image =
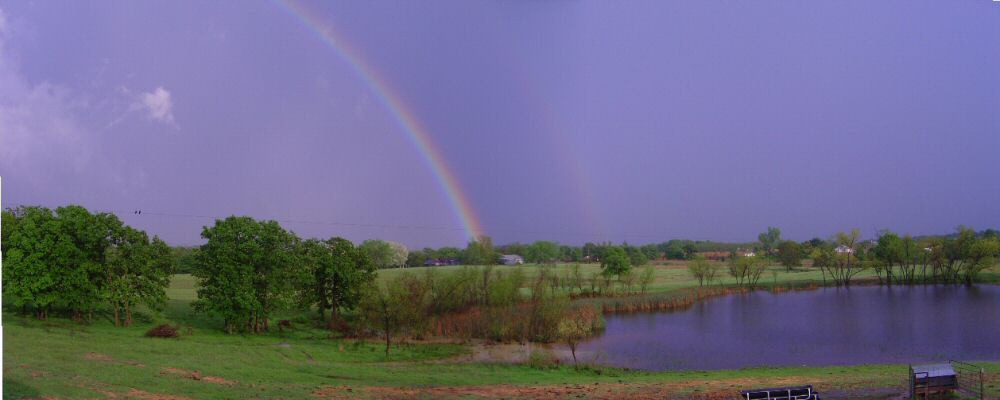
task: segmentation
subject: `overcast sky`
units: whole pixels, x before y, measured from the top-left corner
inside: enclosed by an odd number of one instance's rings
[[[950,232],[959,224],[1000,228],[1000,3],[988,0],[924,1],[504,1],[366,1],[302,3],[314,19],[339,32],[378,73],[434,141],[486,231],[499,243],[545,239],[577,244],[587,241],[657,242],[673,238],[752,240],[769,225],[781,227],[785,237],[802,240],[857,227],[867,235],[882,227],[915,234]],[[386,238],[413,246],[465,245],[466,235],[438,181],[387,107],[347,60],[278,2],[97,1],[75,2],[0,1],[0,175],[3,179],[3,206],[76,204],[120,214],[126,222],[176,244],[197,244],[207,216],[244,215],[278,220],[304,237]]]

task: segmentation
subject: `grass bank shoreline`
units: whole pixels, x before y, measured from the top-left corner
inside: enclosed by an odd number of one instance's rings
[[[395,345],[387,357],[380,343],[331,338],[325,330],[302,326],[289,330],[258,335],[225,335],[216,320],[190,312],[189,303],[196,297],[192,278],[176,275],[168,294],[171,300],[162,316],[140,321],[131,328],[116,328],[103,318],[88,325],[57,318],[42,321],[4,311],[3,319],[4,398],[107,398],[132,399],[275,398],[345,399],[350,398],[694,398],[731,398],[740,388],[811,383],[831,398],[856,398],[863,391],[879,394],[875,398],[893,398],[905,390],[906,364],[805,367],[765,367],[734,370],[649,372],[587,365],[579,369],[543,355],[532,356],[536,351],[515,351],[516,345],[490,345],[483,342],[436,340]],[[651,299],[682,298],[700,290],[681,265],[657,266],[657,280],[646,295],[628,297]],[[783,291],[823,287],[810,270],[777,274],[773,282],[761,282],[762,290]],[[164,319],[182,326],[182,336],[177,339],[144,338],[145,331]],[[1000,398],[1000,359],[981,362],[987,372],[987,395]],[[602,307],[624,298],[580,298],[573,301]],[[995,285],[1000,275],[994,270],[983,276]],[[558,345],[545,350],[558,353]],[[528,343],[532,349],[546,347]]]

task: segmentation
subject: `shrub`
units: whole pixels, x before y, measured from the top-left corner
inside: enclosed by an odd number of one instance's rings
[[[176,338],[180,336],[177,328],[172,326],[168,324],[162,324],[154,327],[147,331],[145,336],[149,337]]]

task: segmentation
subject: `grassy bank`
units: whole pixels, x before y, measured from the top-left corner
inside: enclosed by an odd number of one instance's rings
[[[892,365],[807,368],[761,368],[723,371],[651,373],[604,368],[575,369],[547,361],[518,364],[465,361],[475,345],[444,343],[420,343],[396,346],[386,357],[380,344],[330,338],[328,332],[297,322],[292,329],[255,336],[224,335],[219,321],[192,313],[188,304],[196,297],[193,278],[180,274],[171,281],[169,306],[161,315],[143,320],[131,328],[115,328],[107,319],[84,325],[57,318],[41,321],[4,312],[3,320],[4,398],[133,398],[156,399],[239,398],[400,398],[427,397],[529,397],[650,398],[695,395],[706,398],[727,398],[743,387],[809,383],[826,392],[852,398],[862,389],[899,393],[905,386],[906,365]],[[647,295],[630,298],[680,298],[698,286],[681,263],[656,267],[656,278]],[[761,283],[785,285],[807,285],[821,282],[816,271],[788,272],[767,273]],[[143,333],[156,323],[166,321],[181,325],[181,339],[144,338]],[[992,380],[986,385],[991,396],[1000,396],[1000,363],[984,363]],[[543,266],[521,266],[532,275]],[[382,271],[380,280],[402,271]],[[443,267],[439,270],[445,274],[457,267]],[[996,281],[996,268],[986,275]],[[577,301],[613,301],[609,299],[582,299]],[[588,272],[599,269],[594,265],[585,265]]]
[[[4,397],[107,398],[156,398],[167,394],[184,398],[285,398],[408,397],[412,395],[441,396],[534,396],[539,387],[566,395],[581,394],[597,397],[618,397],[624,393],[679,395],[699,391],[717,396],[750,386],[798,383],[811,383],[826,391],[849,391],[861,388],[902,388],[907,367],[900,365],[808,368],[761,368],[729,371],[648,373],[610,369],[575,369],[565,366],[536,367],[521,365],[455,363],[446,361],[467,351],[466,347],[448,344],[403,345],[386,357],[375,344],[304,337],[283,338],[273,335],[248,337],[223,335],[213,331],[197,331],[179,339],[155,339],[142,337],[144,327],[117,329],[105,323],[84,326],[62,321],[45,322],[7,315],[4,328]],[[1000,375],[1000,363],[985,364],[993,377]],[[991,382],[991,393],[1000,395],[1000,388]]]

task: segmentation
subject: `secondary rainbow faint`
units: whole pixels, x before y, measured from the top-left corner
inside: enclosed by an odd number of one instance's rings
[[[377,70],[363,58],[361,53],[352,47],[335,29],[302,4],[293,0],[276,0],[275,4],[300,21],[325,44],[339,54],[351,67],[384,105],[399,125],[407,138],[421,155],[444,192],[469,239],[485,233],[467,197],[461,189],[459,182],[449,168],[430,136],[421,126],[419,122]]]

